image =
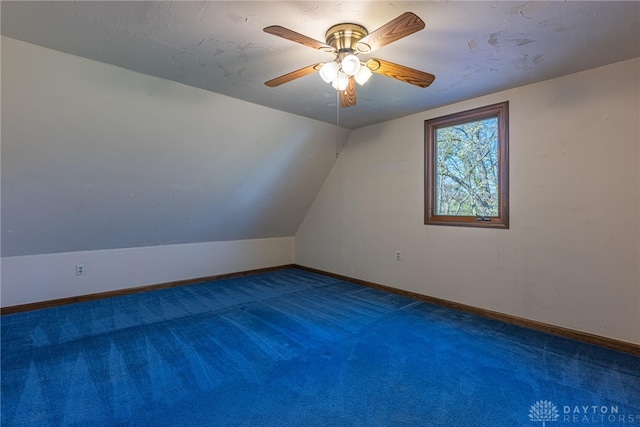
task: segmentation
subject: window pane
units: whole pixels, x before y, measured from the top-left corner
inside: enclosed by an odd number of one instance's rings
[[[497,217],[499,212],[498,185],[499,162],[498,143],[498,117],[491,117],[485,119],[436,129],[436,170],[435,205],[436,215]]]

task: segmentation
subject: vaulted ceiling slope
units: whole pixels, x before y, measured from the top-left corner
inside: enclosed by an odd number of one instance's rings
[[[548,79],[640,56],[640,1],[579,1],[381,2],[272,2],[268,1],[194,2],[119,2],[4,2],[2,6],[2,35],[193,86],[272,108],[331,123],[339,121],[342,126],[356,128],[486,94]],[[276,88],[267,88],[264,82],[285,73],[331,59],[329,55],[263,32],[265,26],[280,25],[323,42],[328,27],[341,22],[355,22],[372,31],[406,11],[411,11],[426,22],[425,29],[375,51],[376,57],[435,74],[437,79],[429,88],[423,89],[376,74],[366,85],[358,89],[357,106],[337,111],[337,93],[315,75],[310,75]]]
[[[2,257],[163,245],[293,236],[335,161],[337,148],[344,143],[349,131],[317,121],[161,79],[2,37],[2,124],[1,188]]]

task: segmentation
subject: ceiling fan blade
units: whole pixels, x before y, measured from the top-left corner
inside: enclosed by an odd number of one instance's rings
[[[340,92],[340,100],[342,108],[347,108],[356,105],[356,82],[354,77],[350,77],[348,81],[348,85],[346,89]]]
[[[371,58],[366,62],[366,66],[373,72],[421,87],[425,88],[432,84],[435,79],[435,75],[390,62],[379,59],[375,59]]]
[[[271,87],[276,87],[280,85],[284,84],[317,71],[323,64],[321,63],[317,63],[292,72],[286,74],[265,82],[265,85]]]
[[[406,12],[374,31],[370,33],[356,43],[356,49],[363,53],[368,53],[423,29],[426,25],[418,16],[410,12]]]
[[[275,26],[270,26],[263,29],[264,32],[281,37],[294,42],[325,52],[333,52],[336,50],[334,48],[324,43],[304,35],[278,25],[273,25]]]

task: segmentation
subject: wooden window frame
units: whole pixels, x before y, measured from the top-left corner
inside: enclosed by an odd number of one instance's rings
[[[505,229],[509,229],[509,205],[508,152],[509,142],[508,109],[509,101],[503,102],[431,119],[425,121],[425,224]],[[445,127],[477,121],[494,117],[498,117],[498,216],[492,217],[435,215],[435,187],[436,183],[435,152],[435,135],[438,128]]]

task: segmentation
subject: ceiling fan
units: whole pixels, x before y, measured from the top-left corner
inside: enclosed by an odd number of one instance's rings
[[[435,79],[435,75],[380,59],[374,58],[362,61],[356,56],[361,53],[366,54],[423,29],[426,25],[418,16],[410,12],[406,12],[369,34],[364,26],[352,23],[343,23],[332,26],[326,33],[324,43],[278,25],[266,27],[263,31],[324,52],[335,54],[333,62],[316,63],[265,82],[268,87],[275,87],[318,71],[324,81],[331,84],[340,94],[340,104],[344,108],[356,105],[356,82],[363,85],[373,72],[424,88],[429,86]]]

